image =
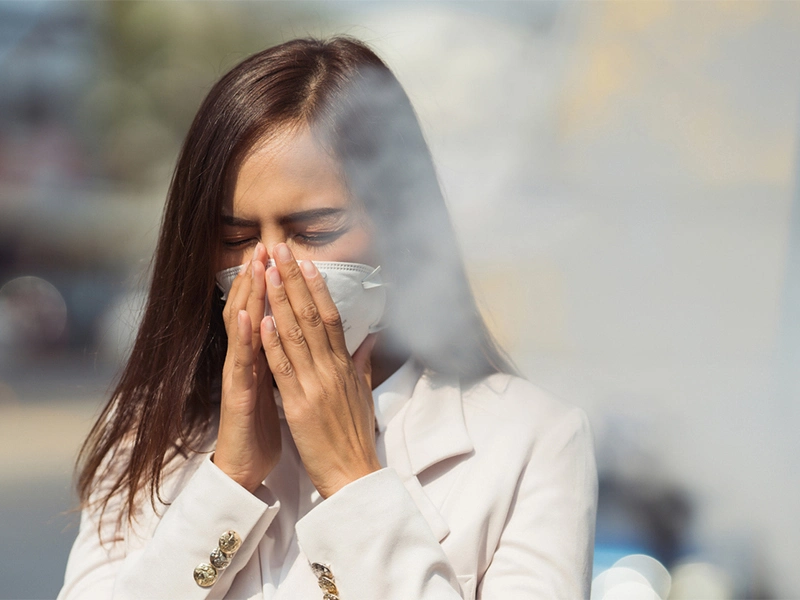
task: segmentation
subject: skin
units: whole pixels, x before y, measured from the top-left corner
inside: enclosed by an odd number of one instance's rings
[[[254,491],[277,464],[281,450],[281,431],[272,389],[274,381],[281,393],[286,420],[309,477],[325,499],[349,483],[381,468],[375,449],[372,360],[376,337],[370,335],[352,357],[347,352],[339,314],[312,259],[376,264],[369,221],[348,194],[335,160],[316,144],[307,128],[286,129],[257,146],[241,164],[231,202],[223,210],[223,232],[216,270],[246,263],[232,285],[223,313],[229,342],[223,370],[220,425],[214,463],[247,490]],[[269,298],[274,317],[264,317],[265,296]],[[385,371],[400,366],[382,361]],[[269,258],[275,259],[276,267],[264,268]]]

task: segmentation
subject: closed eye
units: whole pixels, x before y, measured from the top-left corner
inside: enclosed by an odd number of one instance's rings
[[[329,232],[312,232],[296,233],[294,236],[300,243],[312,246],[323,246],[332,243],[344,234],[348,230],[346,229]]]
[[[232,240],[223,240],[223,245],[229,248],[236,248],[245,247],[257,243],[258,240],[255,238],[244,238],[246,239]]]

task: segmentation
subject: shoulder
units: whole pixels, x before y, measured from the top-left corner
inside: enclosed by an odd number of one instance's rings
[[[462,401],[465,412],[481,412],[488,418],[507,422],[511,420],[539,427],[546,427],[585,416],[582,410],[561,400],[551,393],[531,382],[518,376],[499,373],[491,375],[476,382],[462,386]]]
[[[529,451],[549,444],[561,446],[580,439],[590,442],[591,436],[588,420],[583,410],[562,400],[528,380],[516,376],[498,373],[462,387],[462,404],[465,422],[476,446],[483,439],[491,439],[493,443],[506,443],[517,446],[522,445]]]

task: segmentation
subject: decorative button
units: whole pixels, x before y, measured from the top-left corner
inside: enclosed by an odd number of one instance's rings
[[[224,552],[218,547],[211,552],[210,557],[210,562],[212,566],[218,570],[223,570],[230,564],[232,557]]]
[[[231,555],[235,554],[238,549],[240,548],[242,541],[238,533],[232,530],[229,530],[222,534],[219,539],[219,549],[226,554]]]
[[[339,594],[333,574],[329,567],[320,563],[311,563],[311,568],[315,576],[317,577],[319,586],[323,592],[323,600],[340,600],[338,594]]]
[[[313,572],[316,577],[319,578],[324,576],[333,579],[333,574],[326,566],[319,563],[312,563],[311,566]]]
[[[201,587],[210,587],[217,581],[218,575],[217,570],[212,566],[206,563],[202,563],[196,567],[193,574],[195,582]]]
[[[318,584],[321,589],[329,594],[336,595],[338,594],[338,590],[333,579],[332,579],[324,575],[318,578]]]

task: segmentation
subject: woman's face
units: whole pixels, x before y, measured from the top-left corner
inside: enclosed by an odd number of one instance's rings
[[[363,208],[350,197],[340,175],[337,162],[315,142],[307,127],[299,130],[285,129],[266,142],[257,145],[245,160],[238,173],[232,200],[222,209],[222,231],[216,271],[242,264],[250,258],[257,243],[263,243],[270,257],[275,244],[284,242],[290,247],[296,259],[353,262],[374,264],[370,226]]]

